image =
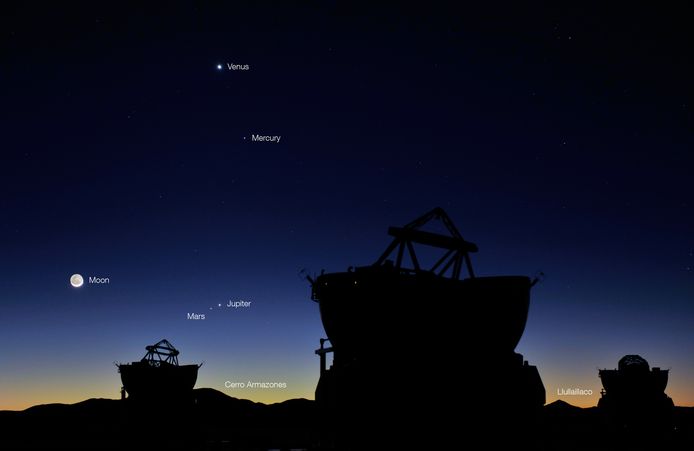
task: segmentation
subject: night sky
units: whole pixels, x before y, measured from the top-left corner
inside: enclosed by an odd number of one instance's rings
[[[678,405],[694,405],[694,172],[692,28],[683,11],[650,9],[536,8],[412,9],[350,6],[343,2],[284,2],[280,5],[222,7],[215,2],[168,2],[157,6],[123,2],[70,8],[23,2],[1,6],[0,289],[0,409],[21,409],[36,404],[119,396],[120,382],[114,363],[141,359],[145,346],[167,337],[181,352],[181,363],[203,363],[197,385],[265,403],[313,395],[319,368],[314,351],[324,333],[308,282],[298,275],[373,263],[390,241],[386,227],[404,224],[436,206],[444,207],[466,238],[480,247],[472,262],[478,275],[546,273],[545,281],[533,288],[528,324],[517,350],[539,369],[551,403],[559,387],[592,389],[594,396],[564,396],[563,400],[581,406],[596,405],[601,387],[596,368],[614,368],[624,354],[641,354],[652,365],[672,369],[667,392]],[[225,381],[286,381],[287,389],[226,389]],[[69,286],[72,273],[109,278],[109,285]],[[281,136],[280,142],[252,142],[251,135]],[[239,299],[252,301],[249,308],[219,308]],[[433,369],[430,381],[413,381],[413,387],[446,379]],[[187,320],[190,312],[206,314],[206,320]],[[462,317],[460,327],[472,327],[476,319]],[[249,65],[249,70],[229,70],[227,64]],[[465,342],[454,359],[465,359]]]

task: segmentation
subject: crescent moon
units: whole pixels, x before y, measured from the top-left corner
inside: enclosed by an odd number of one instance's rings
[[[83,277],[79,274],[73,274],[70,278],[70,283],[73,287],[77,288],[81,287],[84,283],[84,281]]]

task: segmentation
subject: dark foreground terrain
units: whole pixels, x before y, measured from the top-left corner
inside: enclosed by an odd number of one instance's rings
[[[175,405],[143,406],[124,401],[107,399],[90,399],[73,405],[57,404],[35,406],[23,411],[0,411],[0,450],[23,449],[120,449],[124,447],[152,449],[229,450],[253,450],[289,448],[306,448],[317,441],[313,432],[315,421],[314,402],[306,399],[296,399],[269,405],[230,397],[216,390],[203,388],[194,390],[194,403],[184,408]]]
[[[549,450],[642,450],[693,449],[694,441],[694,407],[675,407],[673,414],[672,428],[658,429],[645,425],[631,428],[621,427],[610,423],[597,407],[579,408],[562,401],[557,401],[545,406],[543,423],[539,429],[539,448]]]
[[[196,389],[194,403],[186,408],[171,406],[137,406],[126,400],[92,399],[71,405],[57,404],[35,406],[23,411],[0,411],[0,450],[24,449],[121,449],[125,447],[140,449],[164,449],[207,450],[330,449],[321,445],[318,413],[313,400],[297,399],[269,405],[233,398],[211,389]],[[622,430],[607,427],[597,407],[584,409],[559,401],[544,407],[544,417],[535,430],[515,431],[512,437],[505,436],[502,429],[489,442],[504,441],[543,450],[689,449],[694,449],[694,408],[675,407],[673,429],[668,431]],[[454,433],[454,448],[464,447],[471,440],[469,436]],[[465,429],[465,420],[460,418],[461,431]],[[362,449],[370,449],[367,443]]]

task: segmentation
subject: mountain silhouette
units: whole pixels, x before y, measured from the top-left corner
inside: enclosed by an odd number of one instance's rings
[[[0,450],[24,449],[85,449],[116,450],[136,443],[150,449],[203,450],[313,449],[318,450],[331,448],[321,448],[315,402],[307,399],[293,399],[273,404],[265,404],[232,397],[211,388],[194,389],[194,404],[189,410],[153,409],[141,411],[126,401],[107,399],[90,399],[73,404],[48,404],[34,406],[22,411],[0,411]],[[654,449],[687,448],[694,442],[694,407],[675,407],[675,429],[671,434],[648,439],[638,436],[627,439],[619,435],[612,435],[603,427],[599,409],[595,407],[581,408],[559,399],[543,407],[542,436],[535,449],[548,450]],[[507,407],[498,403],[493,410],[502,411]],[[148,435],[140,434],[143,429]]]
[[[311,428],[315,421],[314,402],[306,399],[294,399],[270,405],[232,397],[211,388],[194,389],[194,404],[185,407],[167,406],[144,406],[123,400],[101,399],[90,399],[73,404],[48,404],[34,406],[22,411],[0,411],[0,449],[118,449],[135,442],[157,449],[227,449],[310,448],[314,440]]]

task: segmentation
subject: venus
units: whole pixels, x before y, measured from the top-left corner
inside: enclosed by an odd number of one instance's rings
[[[79,274],[73,274],[70,278],[70,283],[73,287],[77,288],[82,286],[84,284],[84,280],[82,276]]]

